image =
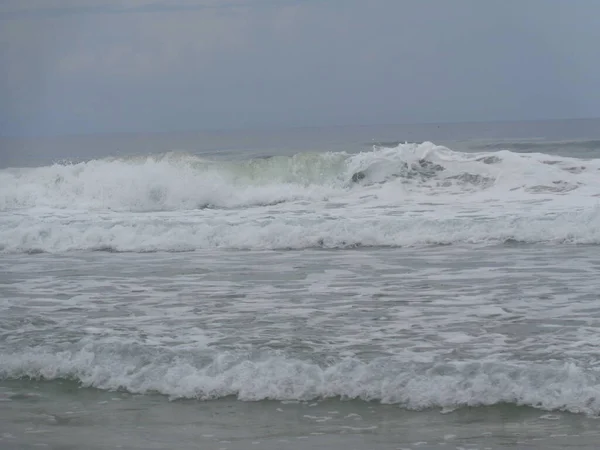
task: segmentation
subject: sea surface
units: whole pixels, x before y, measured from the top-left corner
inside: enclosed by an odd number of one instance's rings
[[[299,449],[412,449],[596,449],[600,437],[600,120],[546,122],[403,125],[248,131],[0,139],[0,449]]]

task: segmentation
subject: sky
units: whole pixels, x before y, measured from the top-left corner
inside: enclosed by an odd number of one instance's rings
[[[160,131],[418,123],[600,117],[599,1],[591,0],[169,0],[0,0],[0,135],[51,135],[135,131]]]

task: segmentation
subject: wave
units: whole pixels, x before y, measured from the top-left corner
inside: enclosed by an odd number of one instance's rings
[[[568,172],[591,173],[600,169],[600,162],[544,155],[524,155],[507,151],[476,153],[462,153],[426,142],[419,144],[400,144],[394,147],[375,146],[372,151],[353,154],[342,152],[318,153],[303,153],[292,156],[277,156],[240,161],[214,161],[183,153],[104,159],[72,164],[58,164],[38,168],[6,169],[0,171],[0,211],[38,207],[94,210],[147,211],[185,210],[209,207],[218,208],[235,208],[302,200],[316,200],[345,195],[349,190],[392,182],[406,189],[429,194],[481,190],[497,186],[505,190],[541,187],[553,189],[576,189],[580,180],[572,180]]]
[[[398,405],[413,410],[433,408],[452,409],[467,406],[480,406],[508,403],[548,410],[557,410],[594,415],[600,414],[600,374],[597,370],[584,368],[573,363],[546,362],[540,363],[492,360],[435,362],[418,362],[392,357],[384,357],[365,362],[355,358],[345,358],[329,364],[287,357],[281,353],[265,352],[258,354],[227,352],[209,356],[190,353],[184,354],[165,349],[152,351],[141,346],[121,343],[101,346],[89,344],[77,350],[53,352],[32,349],[23,353],[1,355],[0,379],[28,378],[49,380],[62,379],[75,380],[83,386],[109,390],[123,390],[138,394],[164,394],[174,399],[185,398],[209,400],[232,396],[244,401],[275,400],[293,400],[304,401],[329,398],[358,399]]]
[[[235,161],[214,161],[183,153],[107,159],[29,169],[9,169],[0,171],[0,224],[0,252],[59,252],[72,250],[149,251],[187,251],[212,248],[255,249],[345,248],[363,246],[404,246],[473,243],[496,244],[506,242],[600,244],[600,160],[584,160],[537,153],[520,154],[507,151],[462,153],[427,142],[375,148],[361,153],[310,153]]]
[[[16,219],[0,228],[0,251],[7,253],[52,253],[83,250],[123,252],[180,252],[209,249],[264,250],[292,250],[312,248],[343,249],[362,247],[415,247],[437,245],[466,244],[496,245],[505,243],[544,244],[600,244],[600,208],[595,207],[587,211],[535,215],[523,213],[520,217],[505,216],[485,218],[469,217],[428,218],[416,217],[324,218],[307,211],[300,216],[251,218],[245,216],[233,218],[208,217],[172,218],[167,216],[133,219],[93,217],[76,218]]]

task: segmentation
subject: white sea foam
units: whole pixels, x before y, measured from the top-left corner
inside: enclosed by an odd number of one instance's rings
[[[107,249],[119,251],[175,251],[214,248],[262,249],[365,246],[400,246],[461,243],[534,242],[600,243],[600,216],[598,206],[600,160],[584,160],[539,154],[521,154],[504,151],[485,153],[460,153],[430,143],[407,144],[355,154],[337,153],[309,153],[243,161],[216,162],[185,154],[172,153],[159,156],[98,160],[83,163],[28,169],[0,170],[0,251],[17,252]]]
[[[595,207],[587,211],[566,212],[551,216],[545,214],[502,217],[490,219],[473,219],[468,217],[424,218],[397,218],[391,217],[369,218],[342,218],[335,220],[321,220],[308,213],[302,216],[292,216],[288,218],[258,219],[241,217],[233,219],[199,218],[187,220],[167,217],[140,219],[90,217],[84,218],[47,218],[43,220],[21,219],[4,222],[0,234],[0,250],[7,252],[57,252],[77,250],[102,250],[131,252],[166,251],[186,251],[215,248],[248,249],[298,249],[315,247],[332,248],[344,248],[360,246],[409,246],[455,244],[459,243],[494,244],[512,241],[526,243],[600,244],[600,210]]]
[[[39,350],[1,355],[0,378],[5,379],[28,377],[39,379],[74,379],[84,386],[110,390],[123,389],[133,393],[160,393],[175,398],[195,398],[205,400],[234,396],[241,400],[254,401],[267,399],[304,401],[327,398],[358,399],[398,405],[409,409],[448,408],[506,403],[530,406],[546,410],[559,410],[596,415],[600,413],[600,373],[565,362],[537,364],[488,360],[423,364],[391,358],[379,358],[366,363],[349,357],[327,366],[274,354],[254,356],[247,354],[222,353],[203,364],[202,358],[175,354],[168,351],[145,350],[137,345],[130,348],[121,346],[90,346],[70,351],[46,352]]]
[[[169,397],[210,399],[233,396],[243,400],[275,399],[298,402],[333,397],[373,400],[413,409],[438,408],[445,412],[464,405],[492,405],[505,402],[545,409],[600,414],[599,392],[597,279],[593,276],[600,262],[596,251],[590,247],[560,246],[484,249],[447,246],[441,248],[357,251],[247,252],[230,251],[148,255],[136,254],[74,253],[58,257],[13,254],[0,259],[0,273],[8,274],[10,282],[0,286],[0,380],[23,378],[69,379],[101,389],[121,389],[138,393],[161,393]]]

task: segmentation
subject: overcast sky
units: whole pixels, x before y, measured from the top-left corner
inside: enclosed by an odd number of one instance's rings
[[[0,0],[0,135],[66,134],[111,131],[190,130],[265,127],[596,117],[600,116],[600,0]]]

